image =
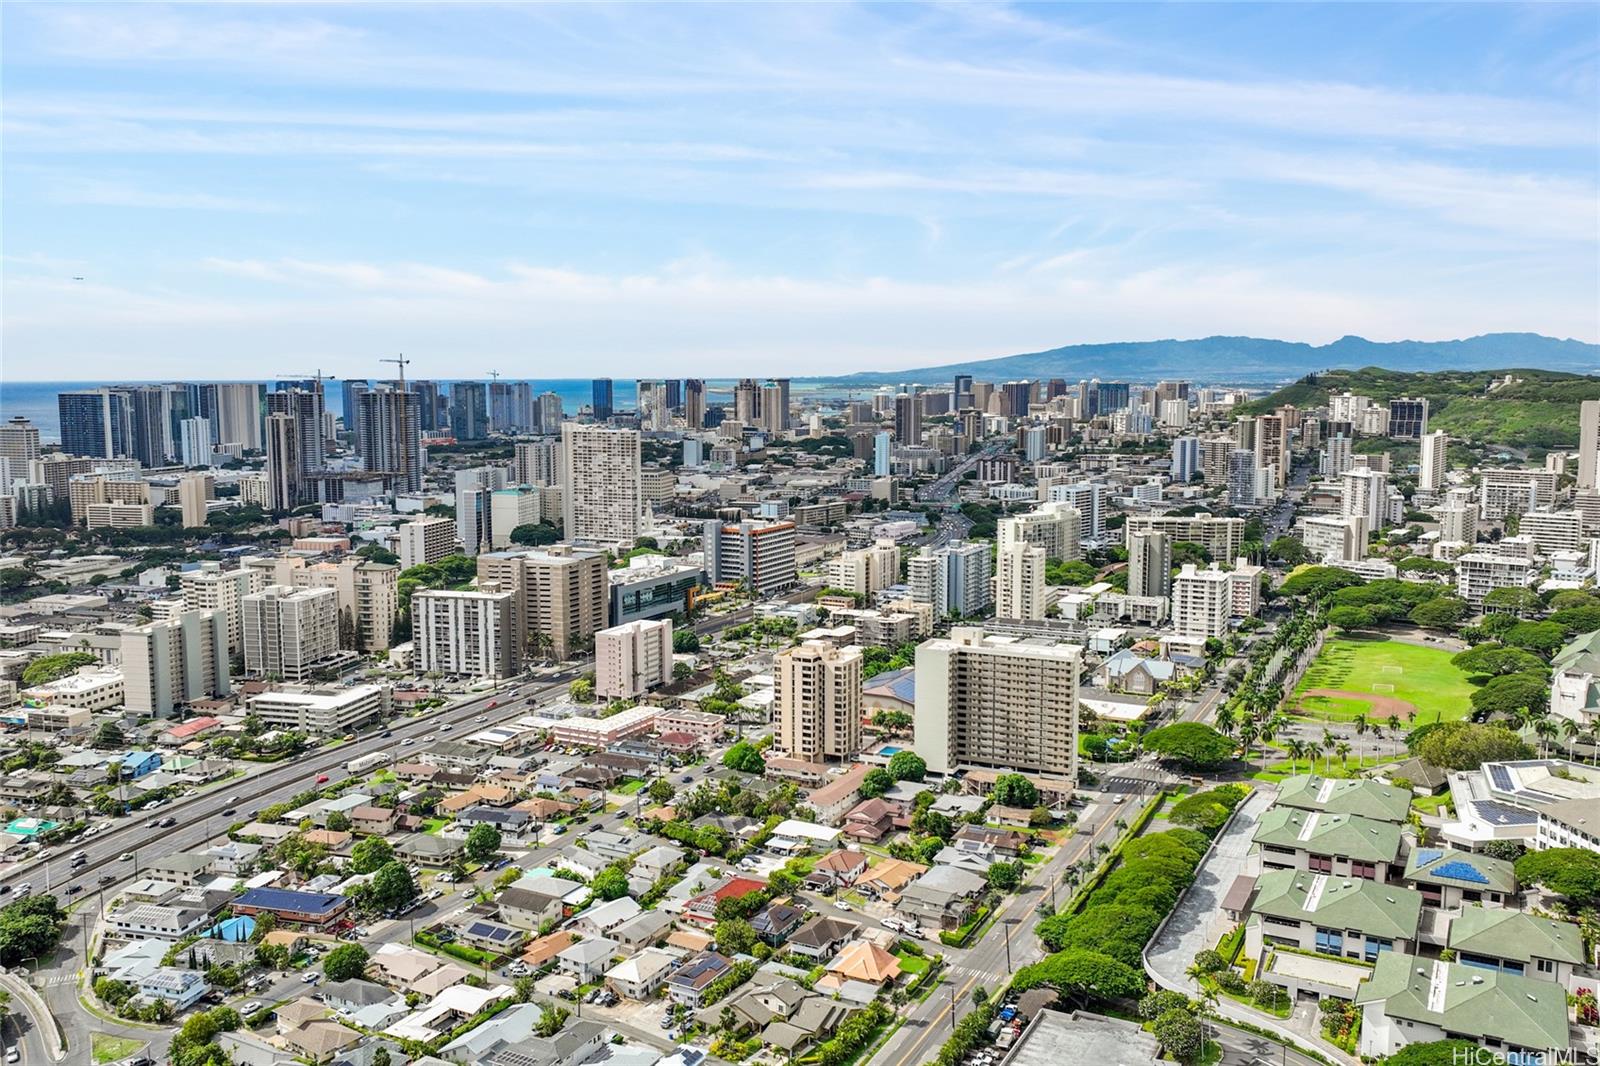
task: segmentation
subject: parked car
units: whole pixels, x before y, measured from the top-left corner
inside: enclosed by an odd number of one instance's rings
[[[307,970],[302,975],[302,982],[309,985],[315,985],[321,978],[321,974],[313,970]]]
[[[240,1013],[247,1017],[259,1011],[262,1006],[261,1002],[256,1000],[251,1000],[244,1004]]]

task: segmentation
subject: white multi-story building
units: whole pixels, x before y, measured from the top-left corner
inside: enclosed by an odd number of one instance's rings
[[[1047,645],[987,635],[979,628],[955,627],[948,638],[930,640],[917,647],[915,669],[914,748],[934,773],[947,774],[963,766],[1052,776],[1074,783],[1077,775],[1078,685],[1082,650],[1073,644]]]
[[[1060,502],[1067,503],[1078,511],[1080,520],[1079,543],[1085,546],[1098,546],[1106,543],[1106,506],[1108,491],[1106,485],[1098,482],[1077,482],[1052,485],[1047,491],[1046,502]]]
[[[1344,472],[1341,476],[1342,497],[1341,502],[1341,515],[1364,518],[1369,530],[1382,530],[1388,527],[1390,511],[1388,478],[1385,473],[1367,468],[1354,468]]]
[[[1172,615],[1175,629],[1180,635],[1196,637],[1220,637],[1227,634],[1234,607],[1233,575],[1214,566],[1201,571],[1193,563],[1184,565],[1174,580],[1172,595]]]
[[[505,468],[485,466],[456,471],[455,476],[455,519],[457,539],[464,554],[475,555],[493,544],[494,535],[492,501],[494,492],[505,487]]]
[[[338,653],[338,594],[333,588],[296,589],[285,585],[273,585],[244,597],[241,602],[243,617],[243,641],[246,670],[253,675],[304,681],[318,668]]]
[[[562,445],[559,438],[551,437],[543,439],[516,443],[512,468],[512,478],[516,483],[537,486],[555,485],[559,483]],[[560,425],[558,418],[551,432]]]
[[[1368,531],[1365,518],[1357,515],[1311,516],[1302,520],[1300,529],[1302,542],[1311,558],[1321,562],[1355,562],[1366,558],[1368,545]]]
[[[448,518],[436,517],[418,517],[400,525],[397,530],[400,566],[404,569],[435,562],[452,554],[457,550],[457,533],[456,524]]]
[[[568,422],[562,425],[562,470],[564,534],[569,540],[630,546],[650,528],[650,510],[642,486],[641,440],[638,431],[591,424]]]
[[[1343,434],[1328,438],[1324,446],[1321,474],[1330,477],[1339,477],[1354,466],[1354,462],[1351,438]]]
[[[389,714],[390,694],[386,687],[371,683],[351,687],[269,691],[250,698],[250,709],[271,728],[295,730],[321,737],[335,737],[349,732],[362,725],[383,720]]]
[[[1481,473],[1480,495],[1481,515],[1486,520],[1499,520],[1509,514],[1548,509],[1554,505],[1558,476],[1550,470],[1517,469],[1487,469]]]
[[[1437,492],[1443,488],[1447,469],[1448,435],[1441,431],[1434,431],[1422,435],[1420,443],[1419,489],[1425,492]]]
[[[795,524],[790,521],[763,521],[748,519],[733,524],[719,519],[709,519],[703,524],[702,531],[706,572],[712,582],[743,582],[754,595],[766,596],[793,585],[798,579]]]
[[[997,570],[995,578],[995,614],[997,618],[1033,621],[1043,619],[1046,612],[1045,577],[1046,557],[1044,550],[1036,545],[1018,544],[999,551],[997,557]]]
[[[1475,607],[1480,606],[1488,593],[1498,588],[1527,588],[1538,573],[1532,560],[1487,552],[1470,552],[1456,558],[1457,594]]]
[[[773,711],[774,736],[777,746],[791,757],[817,763],[829,760],[852,760],[861,748],[863,649],[853,645],[839,647],[825,641],[808,641],[775,654],[773,665],[775,684]]]
[[[867,597],[898,582],[900,561],[899,547],[892,539],[880,539],[867,547],[843,552],[829,563],[828,584],[832,587]]]
[[[203,562],[198,568],[180,571],[179,580],[184,609],[191,611],[221,611],[226,618],[227,644],[229,655],[243,650],[243,620],[242,601],[244,597],[260,591],[266,585],[259,572],[246,566],[225,571],[217,562]]]
[[[1237,557],[1242,546],[1245,519],[1231,517],[1221,518],[1205,513],[1185,516],[1128,514],[1125,526],[1125,535],[1130,537],[1136,533],[1149,532],[1166,532],[1174,542],[1185,541],[1202,545],[1214,559],[1231,559]]]
[[[418,671],[477,677],[501,677],[516,674],[521,652],[515,643],[514,592],[504,591],[494,582],[481,582],[476,590],[426,590],[417,592],[412,599],[414,657]]]
[[[1020,543],[1036,545],[1044,550],[1047,558],[1068,561],[1078,560],[1082,558],[1081,541],[1082,515],[1070,502],[1044,502],[1033,511],[1000,519],[997,525],[997,546],[1001,551]]]
[[[925,547],[908,561],[908,577],[912,601],[931,604],[940,617],[965,617],[977,615],[993,603],[993,566],[987,544],[953,542],[940,548]]]
[[[595,634],[595,695],[602,699],[639,699],[651,690],[671,680],[673,664],[672,651],[673,626],[669,620],[645,620],[641,619],[604,629]]]
[[[1127,533],[1128,567],[1128,595],[1136,597],[1168,598],[1171,590],[1172,542],[1169,533],[1157,530],[1143,530]]]
[[[531,486],[524,484],[494,490],[490,495],[491,527],[490,544],[495,550],[512,546],[511,533],[519,526],[537,524],[541,519],[541,500],[539,492]]]
[[[1441,541],[1471,545],[1476,542],[1477,508],[1469,503],[1457,500],[1452,500],[1445,503],[1438,512]]]
[[[1547,556],[1558,551],[1578,551],[1586,548],[1581,515],[1575,511],[1555,511],[1542,510],[1526,512],[1519,520],[1518,535],[1530,537],[1538,554]]]
[[[167,717],[180,705],[227,694],[230,690],[226,614],[220,610],[182,611],[173,618],[125,630],[119,635],[125,706],[134,714]]]

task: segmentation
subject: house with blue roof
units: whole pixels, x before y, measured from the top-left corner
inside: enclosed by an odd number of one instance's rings
[[[1513,863],[1486,855],[1455,849],[1435,847],[1416,847],[1408,857],[1403,877],[1404,883],[1422,893],[1424,906],[1453,912],[1466,905],[1502,906],[1516,901],[1517,884]]]
[[[162,757],[160,753],[149,751],[130,751],[120,756],[121,774],[124,779],[137,779],[160,769]]]

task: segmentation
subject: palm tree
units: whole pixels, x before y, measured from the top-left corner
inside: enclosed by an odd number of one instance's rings
[[[1324,753],[1326,746],[1323,741],[1316,739],[1311,739],[1306,742],[1307,752],[1311,763],[1310,768],[1314,773],[1314,761]]]
[[[1239,728],[1239,737],[1246,761],[1249,762],[1251,757],[1251,749],[1258,735],[1257,724],[1252,720],[1247,719]],[[1263,755],[1263,770],[1265,757]]]
[[[1341,760],[1341,766],[1344,767],[1347,763],[1348,758],[1351,753],[1353,747],[1347,742],[1341,741],[1335,745],[1335,752]]]
[[[1225,735],[1231,735],[1237,724],[1236,714],[1231,703],[1225,703],[1217,712],[1215,720],[1215,728]]]
[[[1561,728],[1565,737],[1567,754],[1569,761],[1573,760],[1573,743],[1583,732],[1582,726],[1574,719],[1564,718],[1561,724]]]
[[[1359,713],[1353,718],[1353,723],[1358,739],[1358,744],[1368,731],[1373,728],[1372,724],[1368,721],[1368,716],[1364,713]]]
[[[1400,732],[1401,724],[1399,716],[1392,712],[1386,719],[1387,725],[1391,732],[1397,734]]]
[[[1533,729],[1540,738],[1541,757],[1546,757],[1548,750],[1548,741],[1559,735],[1560,729],[1548,716],[1542,716],[1534,722]]]
[[[1322,737],[1319,743],[1319,749],[1325,758],[1325,774],[1331,769],[1329,758],[1338,741],[1328,728],[1324,728]]]
[[[1298,760],[1308,754],[1307,744],[1297,738],[1292,738],[1287,743],[1286,747],[1291,759],[1291,772],[1297,772]]]

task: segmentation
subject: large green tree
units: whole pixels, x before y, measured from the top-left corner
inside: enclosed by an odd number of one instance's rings
[[[903,750],[892,755],[887,766],[889,774],[897,781],[907,781],[920,782],[925,778],[927,768],[925,761],[913,751]]]
[[[360,874],[372,873],[395,859],[395,854],[391,845],[383,837],[369,836],[357,842],[352,849],[351,858],[351,871]]]
[[[1451,659],[1452,664],[1466,673],[1473,675],[1499,676],[1524,672],[1536,672],[1546,669],[1544,661],[1529,651],[1496,643],[1488,643],[1479,645],[1456,654]]]
[[[67,917],[54,895],[41,893],[11,903],[0,909],[0,965],[13,966],[29,958],[43,958],[54,950]]]
[[[1144,737],[1144,748],[1159,755],[1164,760],[1191,770],[1206,770],[1220,767],[1232,759],[1235,745],[1233,740],[1207,725],[1196,722],[1179,722],[1152,731]]]
[[[1025,775],[1018,773],[1005,773],[997,776],[991,791],[990,797],[995,804],[1011,807],[1032,808],[1039,803],[1039,794],[1037,788]]]
[[[1566,897],[1581,908],[1600,903],[1600,854],[1579,848],[1553,848],[1525,854],[1515,862],[1515,871],[1518,881],[1525,884],[1539,884],[1551,891]]]
[[[408,904],[418,896],[419,890],[408,868],[398,861],[390,861],[376,871],[370,884],[371,899],[381,910],[393,911]]]
[[[323,964],[324,971],[329,981],[343,981],[362,977],[369,958],[367,951],[361,945],[351,943],[341,945],[331,950],[325,958]]]
[[[1415,745],[1414,751],[1423,761],[1440,768],[1458,770],[1472,770],[1487,762],[1532,758],[1533,750],[1514,733],[1502,726],[1456,721],[1429,726],[1426,734]]]
[[[465,841],[464,850],[468,859],[480,863],[487,861],[498,853],[503,838],[500,831],[490,824],[476,824],[469,830]]]

